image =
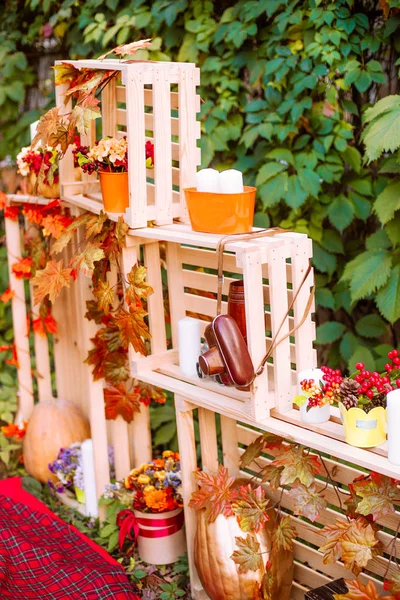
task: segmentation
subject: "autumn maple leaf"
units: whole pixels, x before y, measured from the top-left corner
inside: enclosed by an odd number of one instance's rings
[[[328,540],[320,549],[324,556],[323,560],[324,564],[335,562],[340,559],[343,561],[345,567],[350,570],[357,576],[370,560],[381,553],[380,541],[376,538],[374,527],[362,517],[349,522],[336,520],[333,524],[324,526],[322,533]]]
[[[22,258],[12,265],[12,271],[17,279],[30,279],[32,275],[32,267],[34,266],[34,262],[31,257]]]
[[[36,134],[34,138],[31,143],[31,146],[34,147],[40,142],[42,147],[49,145],[49,141],[52,137],[56,135],[59,127],[60,120],[59,111],[59,107],[53,107],[41,117],[38,123],[36,130]]]
[[[51,214],[44,217],[41,224],[43,228],[43,234],[46,236],[50,236],[55,239],[58,239],[66,228],[74,220],[62,214],[51,215]]]
[[[141,352],[144,356],[146,353],[146,349],[142,338],[148,339],[151,337],[148,328],[143,319],[147,314],[139,302],[139,305],[131,305],[128,312],[122,307],[114,317],[115,324],[119,327],[122,341],[127,349],[131,343],[136,352]]]
[[[321,464],[317,456],[305,453],[306,452],[302,446],[289,446],[289,449],[285,451],[283,456],[276,459],[271,463],[274,466],[279,467],[283,467],[283,471],[281,475],[281,485],[289,485],[295,483],[297,480],[308,488],[314,481],[314,476],[321,471]]]
[[[286,516],[280,519],[278,525],[274,528],[272,540],[274,544],[278,550],[289,551],[293,551],[293,542],[297,535],[297,532],[293,524],[290,516]]]
[[[280,487],[281,483],[281,476],[285,467],[278,467],[272,464],[270,464],[263,468],[261,476],[263,484],[268,482],[272,490],[275,491]]]
[[[148,47],[151,43],[151,39],[145,39],[147,40],[142,40],[118,46],[97,58],[100,60],[104,60],[108,56],[113,53],[121,56],[134,54],[140,49]]]
[[[232,486],[235,480],[234,477],[229,477],[227,469],[219,464],[218,474],[213,474],[202,472],[195,472],[194,474],[200,486],[199,490],[193,493],[189,505],[197,511],[205,508],[205,517],[209,523],[213,523],[219,514],[223,514],[228,505],[230,510],[231,490]]]
[[[280,447],[283,442],[283,438],[275,435],[268,432],[266,432],[257,438],[247,447],[245,451],[242,455],[240,459],[240,464],[241,468],[244,468],[251,464],[255,459],[259,457],[264,449],[276,447]]]
[[[52,67],[55,71],[55,85],[61,85],[65,83],[69,83],[75,80],[78,75],[79,75],[80,71],[70,63],[63,62],[60,64]]]
[[[15,295],[15,292],[8,287],[1,295],[0,297],[0,301],[4,303],[8,303]]]
[[[107,214],[101,211],[99,215],[93,215],[89,213],[86,214],[86,234],[85,232],[86,240],[93,236],[97,235],[102,232],[103,226],[107,219]]]
[[[130,272],[127,277],[129,284],[126,290],[126,297],[128,304],[132,304],[136,303],[137,299],[144,298],[148,297],[154,291],[150,284],[145,280],[146,276],[147,269],[143,266],[138,266],[137,264],[132,267]]]
[[[358,579],[354,580],[345,580],[345,583],[349,591],[345,594],[334,594],[333,596],[334,600],[380,600],[381,598],[377,591],[374,583],[370,581],[366,584],[361,583]],[[398,599],[398,596],[385,596],[383,600],[394,600]]]
[[[42,223],[43,217],[43,206],[36,204],[29,205],[31,204],[24,204],[22,212],[28,221],[39,225]]]
[[[98,310],[103,311],[107,315],[110,311],[113,305],[114,299],[114,292],[107,281],[99,281],[96,287],[93,292],[97,299],[97,306]]]
[[[34,303],[36,304],[42,301],[47,296],[49,296],[49,301],[53,303],[64,287],[69,287],[72,280],[71,269],[69,268],[63,268],[62,260],[59,261],[49,260],[44,269],[37,271],[35,276],[32,280],[32,285],[34,289]]]
[[[389,592],[393,594],[396,599],[400,599],[400,571],[396,570],[392,575],[390,580],[385,580],[384,585],[384,589]]]
[[[394,500],[398,495],[397,481],[393,479],[377,473],[371,472],[370,477],[361,477],[353,482],[350,486],[352,497],[349,503],[357,513],[365,516],[372,515],[374,521],[383,517],[391,513],[395,512]]]
[[[235,537],[235,543],[237,548],[231,556],[232,560],[238,565],[239,572],[244,573],[248,572],[249,570],[254,571],[261,569],[263,565],[262,556],[260,550],[260,545],[255,535],[249,533],[245,538],[239,537]]]
[[[95,267],[94,263],[99,261],[103,259],[105,255],[103,250],[97,245],[93,243],[88,242],[83,251],[75,256],[71,261],[69,266],[77,274],[79,270],[83,272],[84,275],[91,278],[93,274]]]
[[[232,509],[238,520],[240,526],[243,531],[248,532],[253,531],[257,533],[269,518],[267,514],[267,508],[269,504],[269,500],[266,496],[265,491],[260,485],[256,489],[250,484],[247,486],[241,486],[238,497],[232,504]]]
[[[4,217],[10,219],[14,221],[17,221],[20,213],[20,210],[19,206],[7,206],[7,204],[4,208]]]
[[[319,492],[314,483],[308,488],[301,484],[300,484],[291,489],[289,492],[289,496],[294,499],[295,502],[294,511],[296,515],[303,516],[309,519],[313,522],[317,519],[323,509],[325,509],[327,505],[323,495]]]
[[[116,419],[119,414],[122,418],[129,423],[134,419],[134,413],[140,411],[140,396],[133,391],[129,391],[124,383],[122,383],[116,386],[108,386],[104,391],[105,409],[106,419]]]
[[[117,242],[120,246],[120,248],[125,247],[126,241],[126,236],[129,230],[129,227],[122,216],[119,216],[118,220],[115,226],[115,235]]]

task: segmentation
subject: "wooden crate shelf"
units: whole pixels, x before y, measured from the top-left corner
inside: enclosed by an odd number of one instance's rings
[[[101,100],[101,122],[102,136],[126,137],[128,142],[129,207],[126,212],[126,219],[131,228],[145,227],[148,221],[154,221],[157,225],[172,223],[173,219],[188,220],[183,188],[195,185],[196,168],[201,159],[197,141],[200,137],[200,122],[196,120],[196,115],[200,110],[200,98],[196,93],[196,88],[200,83],[200,70],[190,63],[184,63],[119,61],[114,59],[67,61],[77,68],[89,68],[113,71],[118,73],[103,90]],[[96,203],[101,210],[102,200],[98,181],[95,176],[83,175],[82,181],[75,182],[72,150],[70,148],[60,163],[61,199],[81,208],[96,212]],[[145,143],[150,140],[154,143],[155,169],[145,169]],[[71,111],[71,102],[64,105],[66,85],[56,87],[56,103],[64,113]],[[85,145],[93,145],[96,139],[94,121],[87,138],[80,141]]]
[[[236,415],[259,423],[268,417],[273,407],[282,412],[291,410],[297,371],[316,366],[316,356],[313,344],[315,329],[311,311],[291,338],[287,338],[277,346],[263,374],[255,380],[249,394],[222,386],[212,380],[182,377],[178,365],[178,321],[186,315],[195,316],[200,322],[202,336],[206,327],[216,314],[217,266],[216,247],[221,236],[193,232],[188,225],[175,224],[166,226],[140,229],[131,232],[132,244],[135,240],[138,246],[143,246],[144,262],[148,269],[148,279],[155,292],[149,299],[149,322],[151,334],[161,338],[158,351],[152,347],[149,357],[132,356],[132,374],[139,379],[150,380],[153,376],[162,377],[163,387],[172,390],[177,384],[189,389],[197,398],[212,392],[216,408],[222,412],[229,410]],[[248,346],[254,365],[258,366],[274,336],[284,321],[278,337],[283,336],[301,322],[310,296],[310,288],[313,281],[311,272],[306,283],[301,289],[290,315],[286,316],[294,293],[298,290],[308,268],[312,249],[310,240],[303,234],[285,232],[272,236],[246,241],[230,241],[225,248],[224,267],[223,301],[227,296],[230,282],[244,277]],[[160,241],[165,245],[165,259],[170,317],[171,340],[167,339],[164,317],[164,293],[160,278]],[[226,300],[222,310],[226,312]]]

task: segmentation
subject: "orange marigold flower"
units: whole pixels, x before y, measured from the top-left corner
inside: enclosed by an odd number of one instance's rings
[[[21,259],[12,265],[12,271],[17,279],[30,279],[32,275],[32,267],[35,263],[31,257],[26,257]]]
[[[171,496],[164,490],[153,490],[151,491],[144,491],[144,496],[145,502],[147,507],[156,512],[164,512],[175,509],[175,504]]]
[[[0,297],[0,301],[4,303],[7,303],[14,297],[15,293],[15,292],[8,287],[1,295]]]
[[[153,465],[159,469],[164,469],[165,465],[165,461],[162,459],[154,459],[152,462],[155,464]]]

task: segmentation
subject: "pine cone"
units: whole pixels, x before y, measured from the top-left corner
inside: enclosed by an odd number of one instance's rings
[[[372,404],[376,407],[382,406],[380,407],[386,408],[387,401],[386,400],[386,394],[382,393],[380,394],[376,394],[372,399]]]
[[[347,410],[358,405],[358,398],[357,391],[360,386],[360,384],[354,380],[350,379],[344,379],[341,383],[339,388],[339,392],[341,397],[341,401]]]
[[[362,409],[367,413],[369,413],[375,407],[373,403],[374,402],[368,402],[362,406]]]

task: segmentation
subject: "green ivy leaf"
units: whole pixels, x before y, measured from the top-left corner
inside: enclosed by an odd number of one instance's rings
[[[270,179],[274,177],[279,173],[287,169],[287,165],[281,163],[275,162],[271,162],[262,166],[257,176],[256,181],[256,187],[261,185]]]
[[[316,288],[316,301],[317,305],[334,310],[335,306],[335,302],[334,297],[331,290],[327,288]]]
[[[342,323],[333,321],[329,321],[317,327],[317,331],[316,340],[317,344],[329,344],[334,342],[338,340],[343,334],[345,330],[345,325]]]
[[[400,318],[400,265],[396,265],[392,270],[390,278],[386,285],[379,291],[376,297],[376,302],[379,310],[384,318],[393,323]]]
[[[287,191],[288,187],[288,176],[286,172],[284,172],[269,180],[259,188],[259,193],[261,198],[263,202],[264,208],[267,208],[273,206],[279,202],[285,195]]]
[[[365,347],[359,346],[352,355],[348,363],[348,369],[350,373],[354,373],[356,369],[355,365],[359,362],[363,362],[366,369],[371,371],[375,371],[375,362],[372,354],[369,349]]]
[[[336,256],[330,253],[325,250],[317,243],[313,243],[313,264],[320,272],[325,273],[332,275],[335,270],[337,262]]]
[[[368,251],[359,255],[353,260],[346,265],[342,278],[343,281],[350,281],[350,289],[353,301],[363,298],[374,292],[386,284],[391,273],[392,257],[391,253],[384,251]]]
[[[392,219],[395,213],[400,207],[400,182],[395,182],[384,188],[384,189],[378,196],[374,204],[373,209],[382,223],[385,224]]]
[[[360,318],[356,323],[355,327],[356,331],[360,336],[365,337],[372,338],[379,337],[387,333],[387,325],[379,315],[375,314],[370,314]]]
[[[320,179],[317,173],[307,168],[302,168],[298,170],[298,176],[300,183],[302,187],[307,193],[316,198],[318,196],[320,189]]]
[[[341,194],[333,201],[329,207],[328,212],[329,219],[334,226],[341,232],[349,226],[353,219],[354,215],[354,206],[350,200],[345,196]]]

